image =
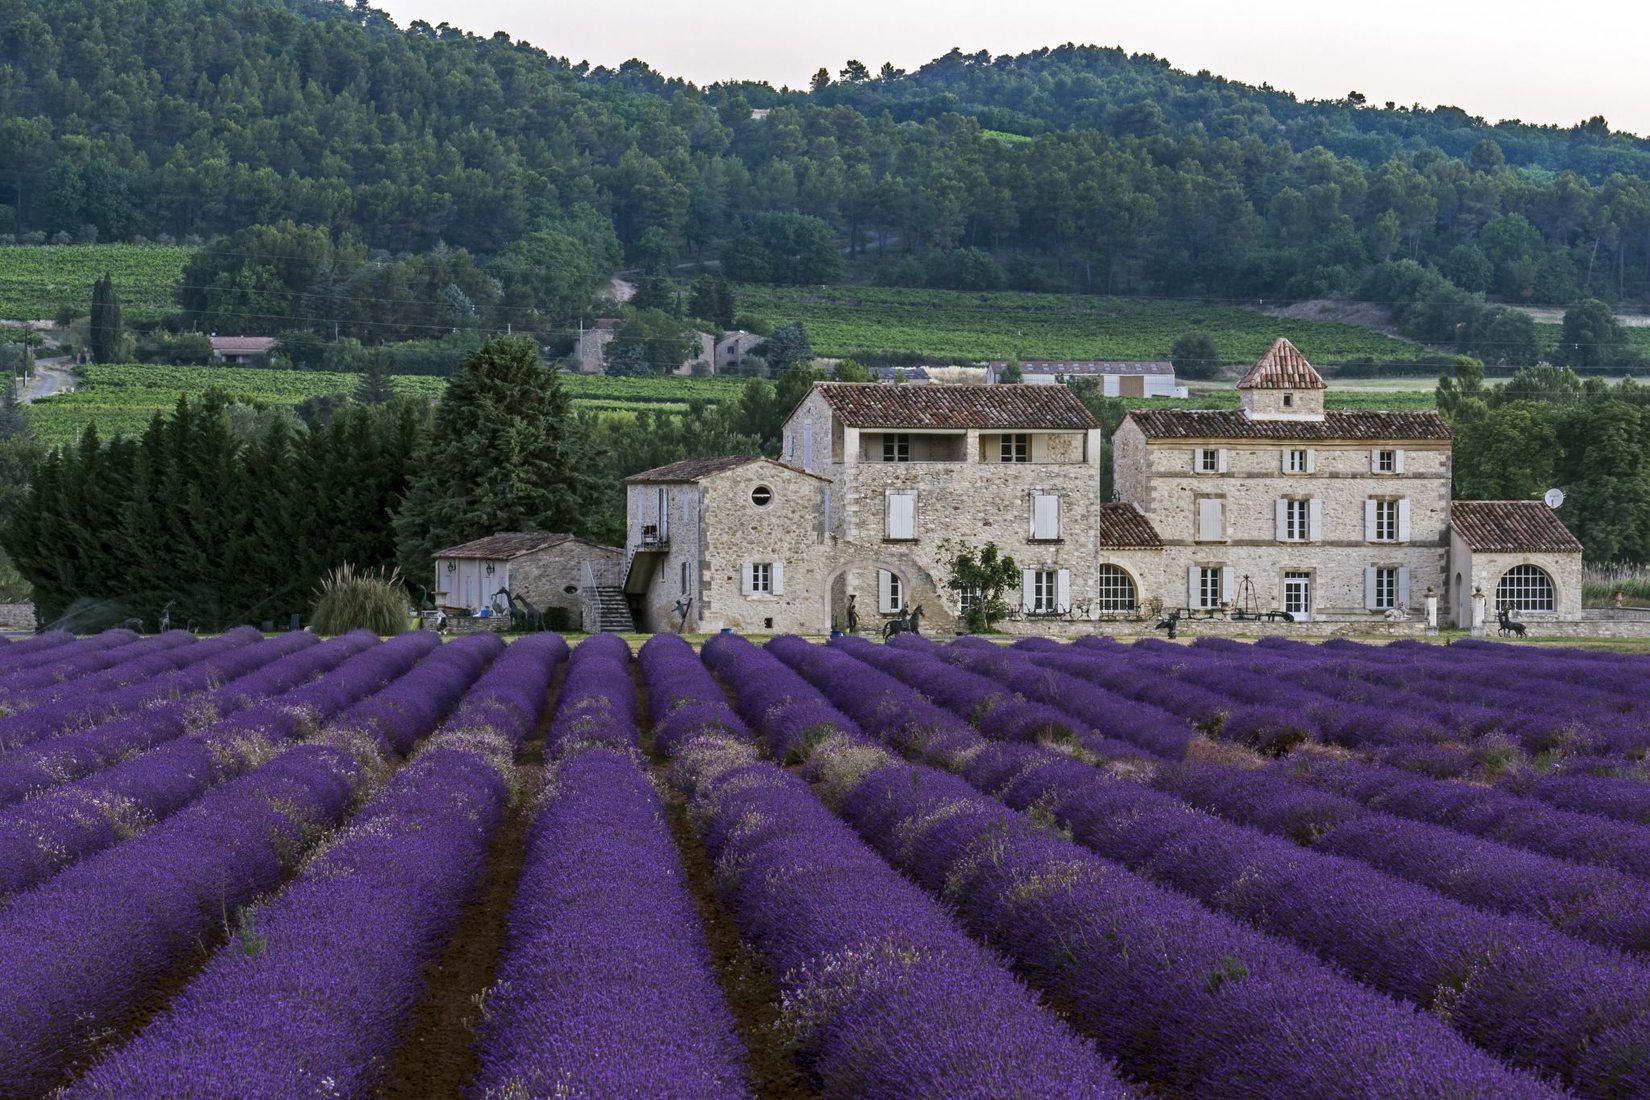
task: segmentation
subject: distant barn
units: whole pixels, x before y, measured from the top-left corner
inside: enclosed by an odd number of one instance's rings
[[[1026,360],[1019,363],[1023,382],[1030,384],[1051,384],[1064,380],[1078,378],[1095,378],[1099,380],[1104,395],[1110,397],[1186,397],[1186,391],[1176,386],[1175,369],[1170,361],[1050,361]],[[1009,364],[1005,360],[988,363],[988,381],[993,384],[1002,381],[1002,374]]]

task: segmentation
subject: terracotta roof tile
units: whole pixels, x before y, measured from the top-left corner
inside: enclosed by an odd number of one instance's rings
[[[1105,549],[1159,549],[1163,545],[1160,537],[1145,515],[1134,504],[1127,502],[1103,502],[1101,506],[1100,546]]]
[[[1151,409],[1134,409],[1127,415],[1149,439],[1272,439],[1334,442],[1340,440],[1450,441],[1453,437],[1447,424],[1437,412],[1327,411],[1322,419],[1250,419],[1240,410]]]
[[[875,383],[817,383],[817,388],[845,425],[867,428],[995,428],[1078,430],[1100,427],[1098,422],[1067,387],[1029,384],[899,386]]]
[[[1293,344],[1285,338],[1279,338],[1243,377],[1238,384],[1237,389],[1325,389],[1327,384]]]
[[[1583,547],[1552,510],[1543,501],[1455,501],[1450,506],[1451,526],[1471,550],[1482,552],[1505,552],[1538,551],[1565,553],[1580,553]]]
[[[796,466],[759,456],[736,455],[688,459],[637,473],[625,478],[625,482],[695,482],[713,474],[735,469],[754,463],[764,463],[821,480],[830,480]]]
[[[533,552],[561,544],[577,537],[567,533],[523,532],[501,532],[436,552],[432,557],[441,558],[469,558],[499,560],[508,560]]]

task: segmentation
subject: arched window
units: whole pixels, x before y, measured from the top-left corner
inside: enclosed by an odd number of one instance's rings
[[[1116,565],[1104,564],[1098,569],[1098,611],[1133,611],[1136,607],[1136,590],[1133,580],[1125,570]]]
[[[1513,567],[1505,572],[1499,582],[1496,595],[1496,607],[1520,611],[1554,611],[1556,606],[1555,591],[1550,577],[1536,565],[1525,564]]]

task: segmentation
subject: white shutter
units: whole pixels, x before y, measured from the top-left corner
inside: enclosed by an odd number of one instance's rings
[[[886,537],[890,539],[914,539],[914,492],[886,490]]]
[[[1285,541],[1288,536],[1287,517],[1289,501],[1280,497],[1275,503],[1275,536],[1278,541]]]
[[[1225,474],[1228,470],[1228,452],[1225,448],[1217,451],[1217,471]]]
[[[1200,568],[1194,565],[1188,568],[1188,592],[1187,607],[1192,608],[1200,607]]]
[[[813,426],[811,422],[804,422],[802,440],[802,465],[804,469],[811,469],[813,453]]]
[[[1405,470],[1405,455],[1403,449],[1398,449],[1394,451],[1395,457],[1395,473],[1402,474]]]
[[[1365,504],[1364,538],[1368,543],[1376,540],[1376,515],[1377,501],[1372,498],[1367,498]]]
[[[1197,532],[1197,539],[1201,541],[1210,541],[1219,540],[1222,536],[1222,509],[1223,501],[1219,498],[1207,498],[1198,499]]]
[[[1291,457],[1293,452],[1290,448],[1286,447],[1280,452],[1281,462],[1281,472],[1286,474],[1291,472]]]
[[[1397,581],[1398,585],[1397,600],[1399,607],[1408,608],[1410,601],[1410,570],[1406,565],[1398,568],[1398,576]]]
[[[783,563],[779,561],[774,561],[771,565],[771,593],[775,595],[783,594]]]
[[[1193,448],[1191,452],[1192,464],[1192,472],[1197,473],[1202,473],[1201,460],[1201,456],[1202,448]]]
[[[1070,571],[1066,569],[1057,570],[1056,585],[1056,602],[1057,610],[1064,612],[1069,610],[1071,605],[1070,596]]]
[[[1034,539],[1041,538],[1039,526],[1039,514],[1042,494],[1033,491],[1031,499],[1031,505],[1028,520],[1028,538]]]
[[[1374,566],[1364,568],[1364,605],[1366,609],[1376,609],[1376,579],[1377,571]]]
[[[658,535],[661,542],[668,540],[668,530],[669,526],[667,490],[662,487],[657,490],[657,503],[658,513],[657,517]]]
[[[1035,590],[1035,573],[1032,569],[1022,570],[1022,609],[1027,612],[1034,610]]]
[[[1397,537],[1400,542],[1407,542],[1410,538],[1410,500],[1401,498],[1397,503],[1398,507],[1398,528]]]
[[[1225,603],[1235,599],[1234,568],[1230,565],[1221,567],[1221,583],[1220,602]]]
[[[1306,452],[1306,473],[1315,473],[1315,449],[1308,449]]]
[[[1309,501],[1308,510],[1308,538],[1312,541],[1321,541],[1322,504],[1321,500],[1314,498]]]
[[[1059,496],[1055,494],[1034,493],[1031,525],[1032,537],[1036,539],[1059,539]]]
[[[746,561],[741,564],[741,594],[748,596],[752,594],[754,585],[754,571],[752,562]]]
[[[892,606],[892,574],[886,570],[878,570],[877,576],[878,592],[878,612],[886,613],[899,610]]]
[[[1370,453],[1370,469],[1371,473],[1380,473],[1380,448],[1373,448]]]

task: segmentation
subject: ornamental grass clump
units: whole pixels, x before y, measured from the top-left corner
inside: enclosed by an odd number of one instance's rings
[[[359,572],[347,563],[333,570],[323,581],[311,614],[311,630],[322,635],[340,634],[356,629],[367,629],[381,636],[398,635],[407,629],[412,612],[399,571],[364,570]]]

